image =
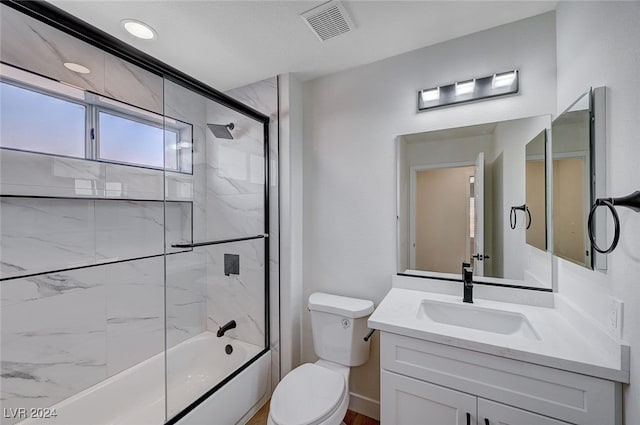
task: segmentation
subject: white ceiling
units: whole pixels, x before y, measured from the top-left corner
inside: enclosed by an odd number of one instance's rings
[[[322,1],[156,1],[52,0],[53,4],[174,67],[220,90],[224,91],[284,73],[292,72],[306,80],[349,68],[365,64],[489,28],[546,12],[555,9],[555,1],[343,1],[356,26],[355,30],[321,43],[298,15],[324,2]],[[151,41],[137,40],[120,28],[120,21],[126,18],[138,19],[151,25],[158,32],[158,39]]]

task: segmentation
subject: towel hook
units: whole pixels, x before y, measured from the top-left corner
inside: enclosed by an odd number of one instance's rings
[[[510,225],[511,229],[515,229],[516,228],[517,220],[516,211],[519,210],[526,212],[528,219],[526,229],[529,229],[531,225],[531,221],[532,219],[530,211],[526,204],[524,204],[520,206],[513,206],[511,207],[510,216]]]
[[[640,191],[636,191],[627,196],[616,198],[597,198],[591,209],[588,218],[588,234],[592,247],[598,252],[604,254],[609,254],[616,248],[620,237],[620,223],[618,214],[615,207],[617,206],[621,206],[630,208],[637,212],[640,212]],[[606,206],[611,211],[614,222],[614,236],[613,241],[610,247],[606,249],[601,249],[596,243],[594,235],[593,222],[594,214],[597,208],[602,205]]]

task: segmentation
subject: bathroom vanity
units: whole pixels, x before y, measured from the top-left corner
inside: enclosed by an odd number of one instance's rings
[[[420,279],[395,276],[393,287],[370,318],[369,327],[381,330],[381,424],[392,425],[427,423],[488,425],[621,424],[622,401],[622,383],[629,382],[629,347],[609,336],[557,294],[492,287],[476,287],[474,304],[462,304],[462,285],[428,279]]]

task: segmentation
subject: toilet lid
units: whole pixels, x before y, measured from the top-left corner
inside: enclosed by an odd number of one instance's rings
[[[311,363],[307,363],[300,366],[287,374],[277,386],[271,399],[270,414],[274,422],[279,425],[311,425],[320,422],[328,417],[337,409],[346,389],[345,378],[337,372]]]

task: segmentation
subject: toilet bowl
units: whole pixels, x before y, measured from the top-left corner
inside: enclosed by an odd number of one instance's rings
[[[341,424],[348,408],[349,400],[348,378],[350,369],[345,366],[335,364],[331,365],[320,359],[317,363],[306,363],[291,371],[278,385],[272,397],[267,425],[334,425]]]
[[[315,363],[306,363],[289,372],[277,386],[272,396],[267,425],[341,425],[349,404],[349,379],[350,367],[364,364],[369,358],[369,342],[363,339],[367,332],[366,320],[373,310],[373,302],[364,300],[314,292],[309,298],[314,349],[320,359]]]

